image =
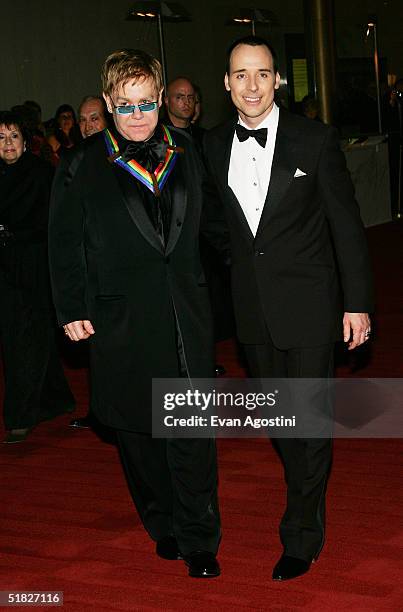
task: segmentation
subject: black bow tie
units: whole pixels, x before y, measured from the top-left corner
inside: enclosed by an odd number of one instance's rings
[[[264,148],[266,144],[267,138],[267,128],[261,128],[257,130],[253,130],[247,129],[243,126],[237,123],[236,128],[236,133],[238,138],[240,142],[244,142],[250,137],[254,137],[260,146]]]
[[[127,162],[133,159],[150,172],[154,170],[159,164],[165,160],[166,153],[168,144],[161,138],[154,135],[154,136],[147,141],[141,142],[130,142],[123,151],[121,156],[123,160]]]

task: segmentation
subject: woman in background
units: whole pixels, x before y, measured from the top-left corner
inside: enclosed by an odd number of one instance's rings
[[[80,141],[81,137],[75,114],[73,109],[69,104],[64,104],[59,106],[56,112],[53,123],[53,133],[48,136],[48,142],[52,148],[55,158],[57,164],[63,151],[72,147]]]
[[[0,111],[0,339],[2,347],[5,386],[4,409],[4,418],[7,434],[4,442],[19,442],[25,439],[31,429],[38,423],[74,409],[74,399],[68,386],[56,348],[55,329],[48,274],[47,247],[47,231],[49,198],[53,171],[50,165],[27,150],[26,135],[19,115],[8,111]]]

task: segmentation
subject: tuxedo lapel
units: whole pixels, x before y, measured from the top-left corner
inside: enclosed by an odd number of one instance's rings
[[[123,196],[124,202],[132,220],[142,235],[149,243],[152,246],[162,253],[164,253],[164,247],[147,214],[142,203],[138,197],[135,189],[130,189],[130,183],[126,180],[122,180],[127,177],[120,177],[120,173],[125,171],[115,167],[113,168]]]
[[[244,213],[244,212],[239,202],[232,189],[228,185],[226,186],[228,198],[232,205],[233,210],[236,215],[248,238],[254,239],[254,237]]]
[[[295,146],[292,136],[287,129],[287,116],[280,110],[280,115],[272,164],[270,181],[262,214],[257,232],[257,236],[262,228],[266,225],[277,208],[293,180],[295,171],[297,167],[295,160]]]
[[[143,203],[138,196],[137,189],[132,189],[123,169],[113,164],[111,169],[117,181],[125,205],[134,224],[149,244],[160,252],[166,255],[172,252],[178,240],[183,224],[185,216],[188,197],[183,167],[183,161],[179,155],[165,188],[169,187],[171,191],[171,218],[168,239],[165,246],[153,225],[144,207]],[[137,179],[132,178],[133,182]]]
[[[176,165],[169,179],[171,191],[171,200],[172,204],[170,229],[166,249],[166,255],[170,254],[174,249],[182,229],[186,212],[188,193],[185,182],[183,164],[183,160],[180,155],[177,160]]]
[[[217,174],[222,184],[222,188],[225,195],[240,223],[249,238],[254,238],[246,218],[238,200],[230,186],[228,184],[228,177],[232,146],[237,120],[235,120],[227,124],[226,129],[222,136],[224,148],[217,151],[216,159],[217,167]],[[220,170],[220,166],[222,166],[222,170]]]

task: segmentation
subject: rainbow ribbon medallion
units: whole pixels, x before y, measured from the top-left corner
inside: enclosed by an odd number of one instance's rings
[[[154,195],[158,197],[175,165],[179,153],[183,152],[182,148],[176,146],[171,134],[167,127],[161,123],[164,140],[168,145],[166,155],[164,161],[159,164],[152,174],[146,170],[146,169],[133,159],[128,162],[124,161],[121,157],[117,141],[108,128],[103,129],[103,133],[110,161],[117,164],[128,172],[147,187]]]

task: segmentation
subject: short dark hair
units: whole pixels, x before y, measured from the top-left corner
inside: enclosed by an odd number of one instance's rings
[[[278,64],[277,55],[274,49],[271,45],[266,39],[252,35],[247,36],[243,37],[236,40],[232,43],[227,52],[226,72],[229,76],[230,70],[230,61],[233,50],[239,45],[260,46],[266,46],[272,55],[274,72],[277,73],[278,71]]]
[[[33,108],[28,106],[24,104],[22,105],[16,105],[11,107],[10,111],[18,116],[20,120],[21,125],[30,133],[28,134],[33,134],[37,128],[39,123],[38,116],[37,112]]]
[[[9,129],[13,126],[18,128],[20,131],[25,142],[28,139],[29,135],[27,128],[21,113],[17,111],[20,107],[17,106],[17,110],[8,111],[8,110],[0,111],[0,125],[5,125]]]

